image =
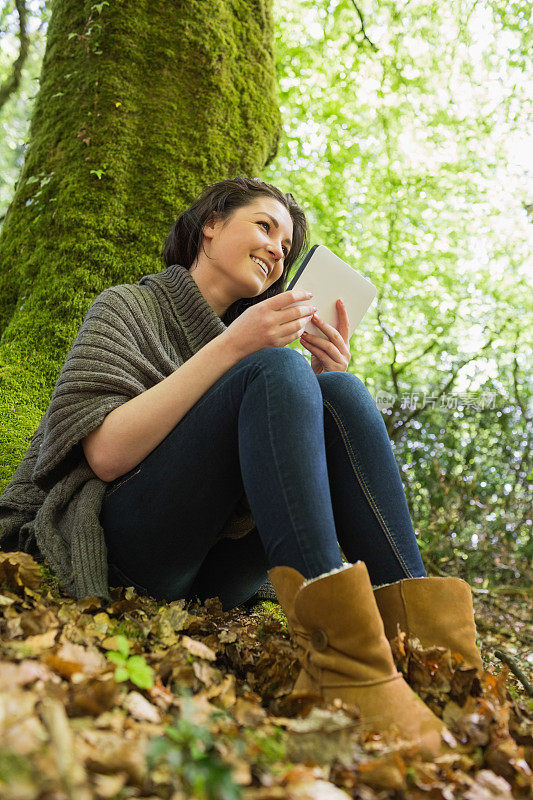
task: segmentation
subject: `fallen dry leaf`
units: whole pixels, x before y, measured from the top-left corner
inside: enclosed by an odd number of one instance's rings
[[[465,800],[513,800],[513,796],[511,791],[511,787],[505,779],[487,770],[481,770],[477,775],[472,785],[464,795]]]
[[[181,641],[182,645],[193,655],[197,657],[213,661],[216,660],[216,654],[212,649],[201,642],[184,635]]]
[[[14,552],[0,552],[0,585],[10,588],[19,593],[27,587],[36,591],[40,588],[42,581],[42,575],[40,567],[34,559],[28,554],[20,551]]]
[[[374,788],[379,789],[402,791],[406,789],[406,766],[400,755],[396,752],[392,752],[377,758],[359,763],[358,770],[360,778],[368,785]]]
[[[130,691],[122,702],[122,706],[129,711],[130,714],[137,719],[155,723],[161,723],[161,715],[157,708],[146,699],[143,695],[136,691]]]
[[[393,736],[360,730],[358,708],[339,703],[327,704],[318,695],[292,696],[292,688],[301,667],[282,615],[238,608],[224,613],[217,597],[202,603],[164,603],[137,594],[133,588],[111,587],[111,601],[106,608],[98,597],[77,602],[31,578],[38,566],[11,553],[4,582],[0,581],[0,744],[2,763],[16,764],[14,782],[0,789],[11,800],[67,797],[71,800],[113,800],[118,794],[150,800],[189,800],[191,794],[176,771],[162,764],[150,771],[146,755],[148,743],[174,728],[178,739],[184,735],[191,746],[178,749],[188,768],[193,766],[192,752],[204,753],[207,733],[213,743],[207,763],[216,755],[242,793],[243,800],[356,797],[360,800],[384,800],[394,793],[409,800],[503,800],[530,796],[533,753],[533,713],[508,693],[509,669],[488,669],[480,682],[454,655],[443,648],[424,648],[401,633],[394,654],[400,669],[437,715],[442,716],[460,741],[457,751],[432,763],[420,762],[417,747],[408,743],[396,754]],[[154,671],[154,686],[145,690],[115,679],[116,666],[106,656],[119,645],[118,634],[127,638],[130,654],[142,656]],[[287,769],[290,757],[301,760]]]

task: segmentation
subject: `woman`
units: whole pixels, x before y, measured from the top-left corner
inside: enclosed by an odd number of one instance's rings
[[[337,328],[312,317],[329,341],[312,335],[300,340],[311,354],[311,363],[286,345],[300,337],[314,310],[312,296],[302,291],[283,292],[289,271],[307,240],[306,217],[290,195],[256,179],[238,178],[210,185],[174,224],[162,253],[167,270],[102,292],[92,305],[59,377],[49,408],[36,434],[39,444],[24,473],[44,492],[60,488],[71,497],[61,530],[69,545],[59,559],[48,517],[39,508],[32,541],[77,593],[102,594],[102,551],[111,583],[129,585],[160,599],[220,597],[226,610],[250,599],[269,575],[302,658],[302,671],[294,689],[359,704],[364,724],[373,727],[395,725],[404,736],[417,739],[430,757],[441,751],[442,722],[430,712],[395,670],[388,640],[397,634],[397,624],[424,643],[450,646],[467,664],[480,669],[469,585],[454,578],[428,578],[418,549],[399,473],[380,412],[360,379],[346,371],[350,357],[347,314],[339,297]],[[13,538],[14,520],[3,517]],[[65,567],[67,556],[74,569],[73,579]]]

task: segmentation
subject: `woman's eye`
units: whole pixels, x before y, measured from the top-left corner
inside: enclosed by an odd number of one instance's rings
[[[270,223],[266,221],[259,221],[258,224],[267,226],[266,227],[266,231],[270,230]],[[282,248],[285,258],[288,254],[288,250],[285,246]]]

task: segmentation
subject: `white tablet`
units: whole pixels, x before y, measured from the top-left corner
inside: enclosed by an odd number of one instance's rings
[[[317,306],[317,313],[328,324],[337,327],[338,322],[336,301],[339,297],[344,301],[349,323],[349,339],[361,321],[377,294],[376,287],[366,278],[361,275],[324,245],[314,245],[307,254],[298,270],[287,287],[287,291],[296,288],[314,292],[308,302]],[[310,321],[305,328],[306,332],[328,339],[326,335]],[[290,305],[300,305],[303,301]]]

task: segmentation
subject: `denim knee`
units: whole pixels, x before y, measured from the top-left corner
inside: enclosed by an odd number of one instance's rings
[[[316,377],[307,359],[300,353],[297,350],[285,347],[268,347],[250,354],[240,361],[239,364],[247,362],[256,363],[267,369],[271,370],[278,376],[284,376],[289,378],[293,381],[300,376],[307,378],[311,377],[316,379]]]
[[[370,408],[378,409],[373,397],[362,380],[354,374],[347,372],[334,371],[322,373],[317,376],[322,390],[325,397],[331,401],[338,400],[345,400],[352,404],[356,404],[357,408],[362,410]]]

